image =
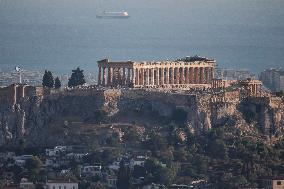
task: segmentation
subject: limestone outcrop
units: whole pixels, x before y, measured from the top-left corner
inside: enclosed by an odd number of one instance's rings
[[[54,144],[61,144],[75,141],[80,142],[80,128],[76,131],[78,136],[70,136],[68,125],[69,123],[84,122],[98,116],[98,110],[103,110],[108,118],[110,122],[129,122],[136,121],[148,126],[162,125],[171,120],[173,113],[177,109],[183,109],[187,114],[187,124],[193,132],[198,133],[216,126],[225,125],[243,129],[247,132],[253,131],[265,134],[280,136],[283,132],[284,114],[284,109],[283,100],[270,98],[262,99],[256,98],[252,99],[240,100],[237,91],[232,92],[215,94],[207,93],[193,94],[177,93],[161,91],[150,91],[135,89],[115,89],[101,90],[93,88],[94,89],[78,89],[70,91],[51,92],[46,95],[27,95],[21,98],[14,103],[2,101],[0,108],[0,146],[17,144],[21,140],[25,141],[26,145],[35,146],[46,146]]]

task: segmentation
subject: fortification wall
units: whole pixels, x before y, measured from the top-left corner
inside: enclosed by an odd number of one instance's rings
[[[0,99],[1,109],[3,109],[7,107],[7,106],[11,106],[15,104],[16,100],[16,87],[15,85],[11,85],[9,86],[4,88],[0,88]]]

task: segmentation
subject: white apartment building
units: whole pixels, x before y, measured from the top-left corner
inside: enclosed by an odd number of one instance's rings
[[[78,189],[78,183],[69,181],[48,181],[47,183],[46,181],[45,188],[48,189]]]

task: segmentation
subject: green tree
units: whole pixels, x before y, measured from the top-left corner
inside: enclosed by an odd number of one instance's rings
[[[188,164],[189,165],[185,165],[182,169],[182,173],[181,171],[182,176],[190,176],[192,178],[199,178],[199,175],[198,175],[196,167],[192,165]]]
[[[91,164],[96,163],[100,163],[102,162],[101,153],[102,152],[96,151],[92,151],[94,152],[90,153],[87,155],[83,157],[83,162],[86,163]]]
[[[120,137],[118,132],[114,132],[110,137],[106,138],[106,144],[113,146],[115,146],[119,144],[120,142]]]
[[[146,148],[151,150],[154,154],[155,153],[159,151],[162,151],[167,149],[167,142],[164,137],[163,137],[158,133],[155,131],[150,131],[149,133],[149,137],[150,139],[145,142],[145,146]]]
[[[284,91],[282,90],[280,91],[275,93],[276,95],[276,96],[280,97],[284,97]]]
[[[184,148],[180,148],[180,149],[174,151],[174,159],[177,161],[185,162],[187,159],[188,153]]]
[[[128,189],[129,187],[130,172],[129,168],[125,165],[124,161],[121,161],[120,163],[120,167],[118,171],[117,184],[117,188],[120,189]]]
[[[132,176],[135,178],[145,177],[146,175],[146,170],[143,166],[135,165],[133,171],[132,172]]]
[[[211,131],[209,131],[208,135],[209,139],[213,140],[216,139],[223,139],[224,137],[225,131],[223,127],[215,127],[217,128],[212,128]]]
[[[44,186],[41,184],[36,184],[35,187],[35,189],[44,189]]]
[[[211,156],[212,154],[212,157],[217,158],[226,159],[228,154],[228,150],[226,145],[223,140],[219,139],[217,139],[213,141],[208,144],[208,151]]]
[[[87,189],[106,189],[106,188],[101,182],[97,182],[95,183],[90,185]]]
[[[14,181],[16,182],[20,182],[21,178],[22,178],[22,174],[21,173],[23,172],[23,168],[18,165],[15,164],[15,165],[10,168],[10,171],[12,171],[14,175]]]
[[[247,181],[245,177],[241,175],[239,176],[235,176],[230,179],[229,179],[228,183],[229,182],[227,186],[230,186],[232,188],[237,188],[241,186],[245,186],[247,183]]]
[[[196,155],[193,160],[193,165],[197,166],[196,167],[196,170],[200,175],[205,174],[207,173],[208,167],[208,158],[206,156],[200,155]]]
[[[187,113],[184,109],[180,108],[177,108],[177,110],[176,108],[172,114],[172,119],[178,124],[184,124],[186,122],[187,118]]]
[[[102,159],[101,163],[104,165],[106,165],[112,162],[116,159],[116,157],[120,156],[121,153],[119,149],[106,149],[102,152],[101,157],[101,161]]]
[[[25,164],[25,168],[28,170],[29,178],[31,181],[35,181],[39,178],[38,177],[42,163],[40,159],[36,156],[33,156],[33,157],[26,160]]]
[[[133,143],[139,142],[141,138],[140,134],[136,131],[138,130],[132,129],[127,129],[124,131],[123,140],[126,141]]]
[[[76,178],[80,178],[81,175],[79,174],[81,173],[79,164],[77,163],[75,159],[74,159],[70,161],[69,166],[71,169],[71,170]]]
[[[19,139],[18,143],[18,147],[16,149],[16,153],[19,154],[24,154],[24,152],[26,147],[26,143],[25,139]]]
[[[68,83],[68,87],[73,87],[85,84],[86,83],[85,81],[83,71],[85,70],[81,70],[78,66],[77,69],[73,70],[72,69],[72,74],[70,78],[69,79]]]
[[[42,84],[44,87],[53,88],[54,86],[54,79],[52,73],[49,71],[45,70],[45,72],[43,76]]]
[[[152,173],[152,174],[157,171],[158,168],[159,170],[160,166],[157,161],[156,159],[147,159],[145,162],[144,166],[146,170],[147,174]]]
[[[177,164],[173,164],[168,167],[160,167],[160,168],[156,174],[157,174],[159,179],[158,179],[161,184],[165,184],[167,186],[171,185],[176,177],[178,172],[178,166]]]
[[[30,171],[33,170],[35,170],[37,172],[39,171],[41,166],[42,166],[42,162],[41,161],[37,156],[33,156],[33,157],[26,160],[25,164],[25,168]]]
[[[61,88],[61,82],[59,78],[57,76],[55,79],[55,84],[54,85],[55,89],[57,89]]]
[[[4,188],[5,184],[6,186],[6,181],[3,175],[2,177],[1,175],[0,180],[0,188]]]

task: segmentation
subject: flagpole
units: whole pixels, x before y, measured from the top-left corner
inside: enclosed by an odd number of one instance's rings
[[[22,82],[21,71],[19,71],[19,82],[21,85]]]
[[[16,72],[19,73],[19,83],[21,84],[22,83],[22,79],[21,72],[22,71],[20,67],[18,66],[16,66],[15,69]]]

